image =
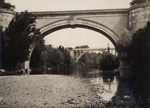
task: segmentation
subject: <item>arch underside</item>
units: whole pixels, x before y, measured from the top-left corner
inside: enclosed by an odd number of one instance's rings
[[[89,29],[97,32],[104,35],[105,36],[114,44],[115,47],[116,45],[116,44],[119,39],[119,38],[112,30],[105,26],[96,22],[83,19],[79,19],[71,21],[68,19],[64,19],[66,20],[61,20],[51,23],[48,24],[40,28],[40,32],[41,32],[40,38],[44,38],[47,35],[51,33],[62,29],[69,28],[77,28],[75,27]],[[35,46],[31,48],[33,49],[32,50],[30,56],[31,58],[32,52],[34,50]],[[27,63],[28,65],[27,67],[31,67],[29,66],[30,64],[30,63]],[[28,61],[30,62],[30,60]]]
[[[88,51],[87,51],[83,53],[75,60],[75,62],[76,64],[79,60],[84,54],[90,52]]]
[[[83,28],[92,30],[100,33],[101,34],[102,34],[108,38],[114,45],[115,47],[116,45],[116,44],[119,39],[119,38],[112,30],[105,26],[101,24],[91,21],[83,19],[79,19],[73,22],[73,24],[68,21],[68,18],[67,20],[63,20],[51,23],[44,26],[40,28],[41,32],[41,38],[43,38],[47,35],[53,32],[57,31],[61,29],[70,28]]]

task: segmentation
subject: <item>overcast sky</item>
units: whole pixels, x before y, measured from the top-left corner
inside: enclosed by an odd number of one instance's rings
[[[16,11],[18,12],[26,10],[31,11],[51,11],[76,10],[81,10],[100,9],[112,9],[125,8],[129,8],[130,6],[130,2],[133,0],[5,0],[5,1],[10,3],[16,7],[15,10]],[[66,47],[73,47],[83,45],[89,45],[90,48],[94,48],[107,47],[107,46],[109,42],[110,47],[113,47],[112,43],[104,36],[99,33],[96,32],[88,29],[79,28],[73,29],[69,28],[67,29],[63,29],[52,33],[48,35],[44,38],[46,42],[46,44],[51,44],[55,47],[57,47],[60,45],[62,45]]]

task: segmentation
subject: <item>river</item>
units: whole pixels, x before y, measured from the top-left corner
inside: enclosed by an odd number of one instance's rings
[[[106,74],[102,74],[99,70],[94,70],[88,73],[88,78],[91,83],[96,85],[99,90],[98,95],[101,95],[102,96],[104,100],[109,101],[115,94],[116,93],[119,82],[119,76],[118,76],[113,73]]]
[[[97,86],[98,90],[99,89],[97,94],[103,97],[104,100],[107,101],[111,100],[111,99],[115,94],[117,92],[117,88],[119,83],[119,77],[120,79],[119,75],[117,75],[113,73],[106,74],[102,74],[102,72],[97,69],[93,69],[93,70],[87,73],[86,77],[86,79],[87,77],[90,82],[91,83]]]
[[[132,82],[133,82],[131,77],[125,77],[127,76],[124,71],[116,72],[110,72],[108,73],[100,71],[97,69],[93,69],[89,71],[86,71],[82,69],[80,70],[78,70],[78,69],[73,72],[73,76],[74,76],[88,80],[89,84],[90,83],[96,87],[96,93],[95,91],[96,96],[101,97],[102,97],[102,100],[104,100],[106,104],[109,103],[113,106],[115,107],[126,106],[130,106],[132,108],[137,108],[134,95],[134,86]]]
[[[91,83],[96,85],[98,90],[98,95],[103,97],[103,101],[104,100],[107,102],[112,101],[110,102],[115,103],[114,106],[114,107],[123,106],[130,106],[132,108],[137,108],[134,95],[132,90],[129,85],[130,82],[125,78],[120,77],[120,73],[119,72],[117,73],[109,72],[111,73],[105,73],[98,70],[93,70],[89,72],[85,76],[87,77],[90,82]]]

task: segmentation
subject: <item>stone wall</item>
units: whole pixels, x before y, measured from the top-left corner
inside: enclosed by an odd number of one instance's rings
[[[1,9],[0,10],[0,25],[4,26],[3,27],[3,31],[4,30],[6,26],[7,28],[10,22],[14,16],[15,12],[13,10]]]
[[[132,6],[129,10],[130,10],[129,13],[129,27],[132,32],[134,32],[140,28],[142,28],[146,25],[147,21],[150,21],[150,2],[145,2],[140,4]]]

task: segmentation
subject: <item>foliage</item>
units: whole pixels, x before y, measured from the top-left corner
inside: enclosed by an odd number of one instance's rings
[[[10,4],[11,3],[5,3],[5,0],[0,0],[0,8],[11,9],[11,8],[15,8],[15,6]]]
[[[64,53],[65,50],[63,46],[60,45],[59,48],[56,48],[63,53]]]
[[[91,69],[92,68],[97,68],[98,70],[99,66],[99,61],[101,57],[101,54],[99,53],[89,52],[88,54],[88,52],[84,54],[83,55],[79,60],[77,64],[80,66],[83,66]],[[76,48],[89,48],[89,46],[87,45],[84,45],[75,47]]]
[[[22,63],[27,60],[28,60],[29,52],[30,54],[29,49],[31,44],[36,41],[36,42],[40,42],[40,40],[38,38],[38,37],[40,33],[38,29],[36,29],[35,23],[34,25],[36,17],[26,11],[24,12],[19,13],[21,14],[16,14],[15,16],[10,23],[4,32],[5,44],[6,49],[5,52],[5,63],[6,67],[5,68],[9,70],[15,70],[16,67],[18,63]],[[39,41],[37,41],[38,39]]]
[[[59,63],[64,62],[64,55],[61,51],[57,50],[56,49],[54,53],[55,57],[54,63],[57,64],[61,64]]]
[[[94,68],[97,69],[99,68],[99,63],[101,56],[101,54],[100,53],[96,53],[92,52],[93,53],[85,53],[79,60],[79,62],[81,62],[86,66],[90,68]]]
[[[50,45],[46,45],[45,47],[48,55],[47,62],[47,66],[49,67],[53,66],[51,65],[55,63],[53,63],[54,61],[55,56],[54,58],[55,55],[54,52],[56,50]]]
[[[31,56],[30,65],[31,69],[37,68],[40,67],[40,55],[43,50],[43,46],[39,45],[37,45],[34,49]]]
[[[150,71],[149,73],[150,68],[149,63],[150,65],[150,22],[147,22],[147,23],[146,27],[145,27],[141,29],[140,29],[133,34],[132,43],[131,43],[129,55],[130,55],[130,61],[133,71],[135,74],[136,79],[137,83],[137,87],[136,91],[137,91],[143,96],[149,96],[150,98],[150,84],[149,86],[150,80]]]
[[[119,67],[119,59],[113,55],[107,52],[105,54],[104,52],[100,61],[100,69],[103,71],[112,71],[117,68]]]
[[[52,72],[49,73],[56,74],[69,74],[71,73],[71,69],[73,65],[73,63],[69,52],[62,46],[60,46],[56,49],[54,48],[50,45],[42,45],[44,46],[39,45],[34,49],[31,59],[31,68],[34,69],[32,70],[37,69],[42,66],[40,58],[40,56],[42,52],[42,51],[46,51],[47,53],[47,60],[45,60],[47,63],[47,68],[51,69]]]
[[[129,4],[133,5],[137,3],[139,3],[147,1],[148,0],[134,0]]]
[[[129,48],[131,43],[132,35],[133,33],[127,30],[126,31],[123,35],[122,35],[120,39],[116,44],[116,51],[117,51],[119,55],[118,55],[120,60],[124,62],[128,62],[129,64],[129,57],[128,59],[129,55],[128,57]]]
[[[100,53],[90,52],[88,54],[88,52],[84,54],[83,55],[79,60],[77,64],[78,65],[82,67],[83,67],[90,68],[88,69],[94,68],[98,69],[99,67],[99,61],[101,57],[101,54]],[[89,48],[89,46],[87,45],[84,45],[75,47],[76,48]]]
[[[89,48],[89,46],[87,45],[84,45],[75,47],[76,48]]]

